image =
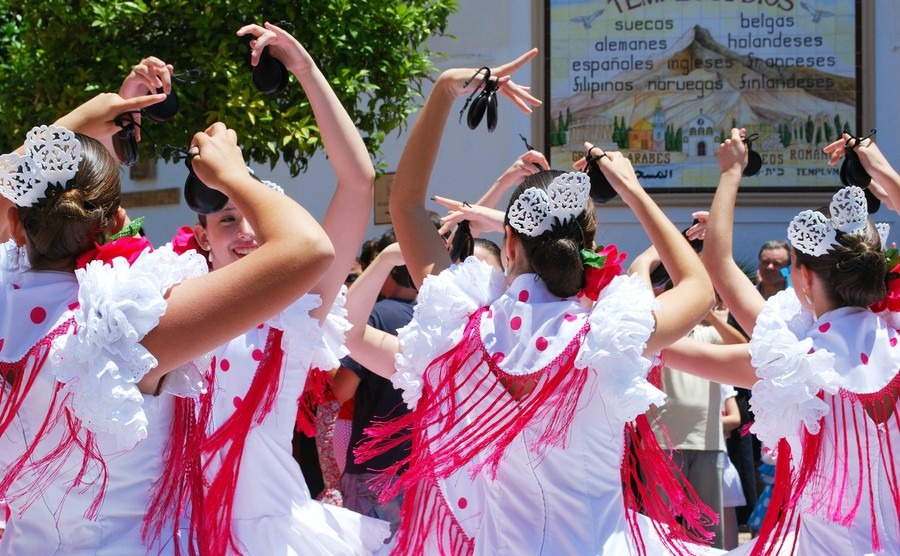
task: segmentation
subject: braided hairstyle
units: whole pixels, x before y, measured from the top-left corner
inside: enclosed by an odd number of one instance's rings
[[[73,265],[78,255],[90,249],[94,243],[102,244],[106,242],[112,219],[118,209],[121,195],[121,180],[119,165],[100,142],[83,134],[75,133],[82,146],[83,157],[76,174],[65,187],[49,187],[46,196],[30,207],[18,207],[18,216],[26,233],[28,254],[32,268],[39,269]]]
[[[819,256],[808,255],[795,248],[794,251],[798,264],[807,267],[827,283],[834,302],[841,306],[851,306],[866,307],[883,299],[886,294],[887,263],[883,253],[880,237],[874,224],[869,220],[864,231],[854,234],[836,231],[836,245],[831,246],[827,254]]]
[[[584,268],[580,253],[581,249],[591,249],[597,226],[596,214],[589,199],[584,209],[578,216],[554,225],[544,233],[536,237],[532,237],[522,234],[511,228],[524,247],[525,254],[532,269],[544,282],[551,293],[562,298],[574,296],[585,286]],[[504,223],[509,224],[509,208],[523,192],[530,188],[546,189],[556,177],[565,173],[557,170],[545,170],[529,176],[516,188],[511,196]]]

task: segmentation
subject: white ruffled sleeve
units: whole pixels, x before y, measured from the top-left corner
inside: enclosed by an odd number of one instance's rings
[[[298,365],[307,370],[313,369],[330,370],[338,367],[340,359],[349,353],[344,344],[346,332],[351,327],[346,318],[347,313],[344,307],[346,287],[342,287],[331,306],[328,314],[321,324],[318,319],[312,317],[310,313],[322,305],[321,297],[314,294],[306,294],[268,322],[271,326],[284,332],[282,344],[289,359],[288,365]]]
[[[394,387],[403,391],[403,398],[410,409],[414,409],[421,395],[424,371],[430,363],[459,342],[469,318],[477,309],[488,305],[501,296],[506,288],[506,277],[493,267],[470,256],[466,261],[451,267],[438,275],[426,277],[420,289],[412,321],[397,332],[401,348],[395,359],[396,371],[391,378]]]
[[[627,422],[646,412],[650,405],[662,405],[666,395],[647,381],[647,376],[656,358],[651,359],[643,356],[646,343],[656,326],[653,311],[658,305],[650,290],[638,276],[617,276],[602,291],[590,314],[590,329],[575,361],[576,367],[592,369],[597,372],[600,392],[611,418]]]
[[[789,288],[771,297],[758,317],[750,342],[751,364],[755,367],[759,380],[753,385],[750,403],[756,418],[751,429],[765,446],[774,450],[782,437],[788,441],[794,454],[801,453],[800,439],[803,425],[812,434],[819,432],[819,420],[830,411],[828,404],[818,397],[820,390],[833,395],[838,390],[840,377],[834,370],[834,356],[826,350],[813,350],[813,340],[806,337],[806,332],[813,323],[813,316],[802,308],[794,292]]]
[[[147,333],[156,327],[167,306],[164,296],[174,284],[207,273],[206,261],[194,252],[178,255],[164,247],[154,252],[146,251],[130,266],[124,258],[115,258],[111,266],[100,261],[93,261],[75,273],[79,283],[79,307],[74,311],[75,333],[54,339],[53,371],[58,381],[64,384],[64,394],[68,394],[73,412],[91,432],[109,435],[110,446],[120,449],[128,449],[147,436],[147,419],[143,409],[143,396],[136,385],[157,363],[155,357],[139,343]]]

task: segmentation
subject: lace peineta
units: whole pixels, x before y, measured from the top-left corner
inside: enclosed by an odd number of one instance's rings
[[[576,217],[585,210],[590,191],[590,181],[587,175],[581,172],[569,172],[556,177],[546,189],[530,188],[524,191],[509,208],[508,215],[510,224],[517,232],[532,237],[537,237],[549,230],[554,225]]]
[[[814,256],[826,255],[830,249],[838,244],[836,238],[838,231],[849,234],[858,234],[866,229],[868,221],[868,210],[864,192],[858,186],[844,187],[834,195],[829,207],[830,219],[818,211],[804,210],[793,218],[788,228],[788,237],[792,245],[803,253]],[[886,241],[888,228],[879,227],[878,229],[883,245]]]
[[[19,207],[32,206],[47,195],[48,188],[64,188],[77,172],[79,164],[83,158],[82,147],[74,133],[63,127],[50,125],[34,127],[28,132],[25,142],[26,155],[22,156],[16,153],[11,153],[0,156],[0,193]]]

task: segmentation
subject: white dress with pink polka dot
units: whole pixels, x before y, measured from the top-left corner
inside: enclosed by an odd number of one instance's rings
[[[278,382],[270,408],[254,412],[253,421],[245,435],[234,492],[231,526],[237,545],[228,548],[249,555],[356,555],[371,554],[383,547],[383,541],[390,533],[387,523],[312,499],[301,471],[292,454],[292,440],[299,400],[310,368],[333,369],[347,352],[343,346],[344,334],[349,325],[343,305],[343,295],[339,295],[323,325],[308,314],[322,303],[317,295],[306,295],[272,320],[248,332],[216,351],[213,361],[211,436],[231,424],[233,416],[250,402],[247,397],[257,374],[265,369],[276,348],[272,343],[279,340],[281,349],[274,364]],[[205,458],[208,481],[219,473],[233,440]]]
[[[840,307],[817,318],[802,307],[793,290],[786,290],[769,299],[758,318],[751,341],[751,357],[760,379],[753,387],[751,405],[757,418],[752,428],[766,447],[777,451],[776,478],[772,503],[794,510],[778,512],[770,505],[759,537],[741,548],[741,552],[816,554],[900,554],[900,416],[897,405],[900,388],[900,315],[886,310],[877,314],[862,307]]]
[[[141,530],[154,483],[162,474],[174,397],[165,392],[158,396],[143,396],[135,385],[157,362],[138,342],[155,327],[166,308],[165,293],[175,283],[206,272],[206,263],[195,254],[178,256],[166,249],[141,254],[131,267],[124,258],[116,258],[111,266],[95,260],[75,273],[18,269],[0,256],[0,283],[5,297],[0,309],[0,368],[3,372],[3,396],[0,400],[0,467],[3,471],[2,494],[6,496],[12,515],[0,545],[2,555],[51,554],[143,555],[149,553],[174,554],[175,545],[171,533],[150,548],[142,543]],[[178,382],[195,387],[193,395],[200,394],[202,380],[199,374]]]
[[[408,489],[399,542],[404,549],[430,554],[636,554],[633,532],[638,528],[647,555],[668,552],[648,519],[632,513],[633,523],[628,520],[620,470],[624,458],[624,427],[653,404],[662,404],[665,395],[645,380],[653,362],[642,354],[654,326],[654,296],[638,277],[613,277],[590,311],[575,299],[560,299],[534,274],[519,275],[507,288],[504,276],[472,258],[423,282],[413,321],[399,333],[402,348],[393,380],[412,408],[422,404],[429,408],[412,414],[426,424],[414,432],[409,481],[419,481]],[[430,486],[429,475],[438,478],[436,487]]]

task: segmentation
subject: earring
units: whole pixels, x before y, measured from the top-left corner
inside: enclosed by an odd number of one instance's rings
[[[810,294],[809,290],[805,287],[802,291],[806,301],[809,305],[813,305],[813,301],[809,294]]]

